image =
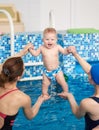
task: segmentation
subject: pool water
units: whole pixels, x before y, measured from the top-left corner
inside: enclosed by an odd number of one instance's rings
[[[54,84],[49,87],[49,92],[51,95],[51,99],[50,99],[43,103],[41,107],[39,112],[35,118],[31,120],[27,120],[24,115],[22,111],[22,109],[20,109],[19,114],[16,119],[13,129],[14,130],[84,130],[84,118],[80,119],[81,120],[76,119],[74,115],[72,114],[70,106],[67,100],[65,100],[57,96],[57,93],[61,91],[61,87],[59,85],[55,84]],[[84,77],[83,77],[79,79],[73,79],[69,78],[68,82],[69,86],[69,91],[73,93],[78,103],[79,104],[82,99],[86,97],[88,97],[93,94],[93,86],[92,86],[87,82],[89,81],[84,80]],[[30,96],[32,100],[32,104],[34,104],[38,97],[41,93],[41,89],[42,81],[30,81],[26,82],[19,82],[18,84],[19,88]]]

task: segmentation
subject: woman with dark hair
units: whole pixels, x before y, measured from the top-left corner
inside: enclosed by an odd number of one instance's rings
[[[31,105],[31,101],[30,97],[21,91],[17,88],[17,83],[21,77],[23,73],[24,69],[24,65],[23,61],[21,57],[14,57],[7,59],[2,66],[2,68],[0,76],[0,130],[12,130],[12,127],[15,119],[18,114],[19,109],[22,108],[23,108],[23,111],[27,119],[31,119],[36,116],[39,110],[42,103],[46,100],[50,98],[51,97],[47,97],[49,96],[43,97],[42,95],[38,97],[38,99],[34,105],[32,107]]]

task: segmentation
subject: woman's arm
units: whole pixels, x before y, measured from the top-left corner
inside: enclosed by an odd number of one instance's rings
[[[29,49],[29,48],[33,47],[32,43],[28,43],[23,49],[24,50],[22,50],[18,53],[13,56],[15,57],[19,57],[17,56],[21,57],[27,54]]]
[[[69,47],[68,50],[69,52],[73,54],[73,55],[77,60],[82,67],[84,71],[88,74],[90,72],[91,66],[91,65],[82,58],[76,51],[75,47]]]
[[[29,120],[35,117],[38,113],[41,106],[44,101],[49,99],[51,97],[49,96],[44,97],[42,96],[43,95],[39,96],[35,104],[31,107],[31,100],[29,96],[28,95],[26,100],[25,101],[25,105],[24,103],[23,109],[24,113],[28,120],[29,118]]]
[[[82,101],[79,107],[74,97],[71,93],[61,93],[57,95],[59,95],[59,96],[65,99],[68,99],[69,102],[73,113],[78,119],[84,116],[86,112],[84,106],[84,101]]]
[[[73,54],[76,59],[77,59],[79,63],[82,67],[84,71],[88,74],[90,72],[91,66],[91,65],[82,58],[79,54],[75,53],[76,54]]]

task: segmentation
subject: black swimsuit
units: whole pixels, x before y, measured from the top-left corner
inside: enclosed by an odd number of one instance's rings
[[[99,125],[99,119],[94,121],[94,120],[91,119],[87,113],[85,116],[85,130],[91,130],[97,126]],[[99,98],[97,97],[89,97],[91,98],[97,102],[98,104],[99,102]]]
[[[1,116],[4,120],[4,124],[2,128],[0,130],[12,130],[12,127],[15,119],[18,113],[14,115],[10,115],[12,116],[8,115],[4,114],[5,113],[0,112],[0,118]],[[14,91],[15,91],[19,89],[16,89],[9,91],[1,96],[0,95],[0,99],[1,99],[8,94]]]

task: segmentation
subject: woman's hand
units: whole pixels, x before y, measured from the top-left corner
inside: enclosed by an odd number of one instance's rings
[[[65,92],[61,92],[63,93],[58,93],[57,95],[65,99],[68,99],[73,96],[71,93]]]
[[[42,95],[40,96],[39,96],[38,100],[41,100],[43,102],[51,98],[50,97],[49,95]]]

